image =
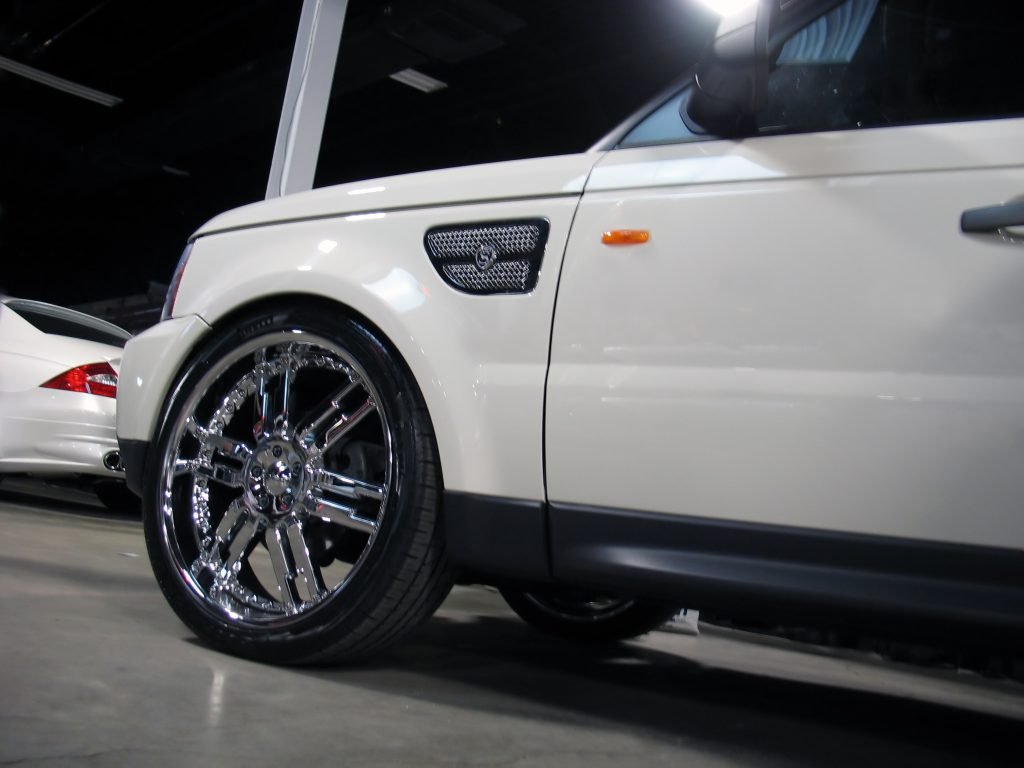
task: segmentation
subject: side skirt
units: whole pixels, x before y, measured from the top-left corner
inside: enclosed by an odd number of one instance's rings
[[[533,582],[546,582],[550,580],[550,561],[548,548],[547,507],[541,502],[445,491],[443,498],[443,516],[446,534],[446,552],[453,563],[470,571],[473,576],[485,581],[504,579]]]
[[[538,502],[445,492],[445,517],[449,556],[484,582],[554,583],[712,611],[724,615],[781,622],[870,628],[897,634],[934,634],[960,638],[982,631],[986,643],[1019,642],[1024,636],[1024,551],[931,542],[555,503],[548,505]]]

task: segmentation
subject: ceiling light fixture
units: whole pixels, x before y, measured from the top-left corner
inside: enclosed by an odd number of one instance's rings
[[[53,88],[108,107],[113,107],[121,103],[123,99],[73,82],[47,73],[40,70],[0,55],[0,69]]]
[[[432,93],[447,88],[447,84],[411,68],[407,68],[390,75],[390,78],[404,84],[426,93]]]

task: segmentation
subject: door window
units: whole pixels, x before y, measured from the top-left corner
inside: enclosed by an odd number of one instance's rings
[[[794,35],[784,46],[768,81],[768,99],[756,122],[760,133],[786,133],[853,129],[912,124],[1024,116],[1024,91],[1015,80],[1024,67],[1024,48],[1018,41],[1024,9],[1020,3],[965,3],[960,0],[849,0]]]

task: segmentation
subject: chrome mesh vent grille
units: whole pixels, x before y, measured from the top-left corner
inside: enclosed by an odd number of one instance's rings
[[[477,292],[486,293],[525,292],[531,266],[527,260],[499,262],[487,272],[482,272],[473,264],[445,264],[442,273],[455,285]]]
[[[446,226],[433,228],[425,234],[424,244],[431,261],[441,278],[449,285],[463,292],[475,294],[495,294],[526,293],[535,288],[549,231],[549,223],[544,218],[503,222],[488,222]]]
[[[496,248],[500,254],[522,254],[531,252],[536,249],[540,234],[540,228],[532,223],[522,225],[494,226],[471,229],[449,229],[432,231],[427,235],[428,245],[432,255],[438,258],[475,258],[477,250],[482,244],[489,244]]]

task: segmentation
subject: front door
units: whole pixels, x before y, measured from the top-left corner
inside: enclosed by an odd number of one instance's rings
[[[1024,549],[1024,247],[1011,230],[970,235],[961,231],[962,212],[1024,197],[1024,119],[1019,85],[1004,77],[1008,93],[979,80],[980,93],[963,94],[975,75],[963,68],[1018,64],[1020,47],[1009,43],[1010,19],[979,21],[956,3],[933,3],[916,15],[886,2],[850,1],[856,13],[839,50],[827,43],[811,51],[799,34],[773,75],[760,131],[744,140],[695,140],[682,129],[678,138],[639,134],[647,145],[609,151],[589,179],[567,248],[556,308],[547,401],[546,464],[549,501],[730,520]],[[603,232],[629,229],[650,232],[644,244],[604,245]]]

